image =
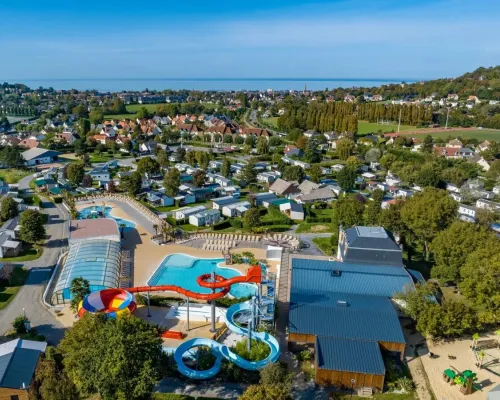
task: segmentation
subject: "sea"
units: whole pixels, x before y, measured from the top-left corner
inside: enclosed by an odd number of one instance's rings
[[[8,79],[8,83],[22,83],[31,88],[41,87],[46,88],[52,87],[56,90],[96,90],[102,92],[136,91],[151,90],[194,90],[205,91],[212,90],[216,91],[265,90],[271,89],[275,91],[284,90],[319,90],[341,88],[366,87],[375,87],[392,83],[409,83],[419,81],[419,79],[403,79],[399,78],[381,79],[352,78],[348,79],[326,78],[191,78],[182,79],[178,78],[167,78],[125,79],[120,79]],[[5,81],[0,78],[0,82]]]

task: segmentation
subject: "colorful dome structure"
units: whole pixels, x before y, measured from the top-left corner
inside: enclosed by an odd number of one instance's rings
[[[109,318],[118,318],[129,317],[134,312],[137,307],[134,295],[123,289],[104,289],[90,294],[79,304],[78,311],[78,316],[81,318],[86,312],[97,313],[104,313]]]

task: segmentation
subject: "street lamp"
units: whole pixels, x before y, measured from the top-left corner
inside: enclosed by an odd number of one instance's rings
[[[353,393],[353,388],[356,381],[355,379],[351,379],[351,390],[350,399],[352,399]]]

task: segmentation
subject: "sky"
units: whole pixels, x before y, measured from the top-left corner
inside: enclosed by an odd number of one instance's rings
[[[398,78],[427,79],[456,76],[481,66],[490,66],[500,63],[500,46],[498,27],[500,0],[332,0],[328,1],[278,0],[187,0],[183,1],[163,0],[99,0],[74,1],[46,0],[0,0],[0,82],[21,79],[170,78]]]

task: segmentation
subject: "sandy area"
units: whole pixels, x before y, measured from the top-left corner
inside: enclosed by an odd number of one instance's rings
[[[476,367],[477,362],[471,349],[472,339],[465,339],[448,342],[444,342],[432,343],[428,340],[428,348],[419,348],[420,359],[422,362],[433,390],[438,400],[464,399],[465,397],[461,394],[458,387],[447,384],[442,377],[443,371],[451,366],[460,371],[469,369],[478,374],[476,384],[483,389],[465,398],[475,400],[485,399],[489,390],[490,390],[500,382],[500,377],[492,372]],[[480,340],[496,338],[494,334],[482,336]],[[428,351],[434,353],[434,358],[428,357]],[[455,356],[457,359],[450,360],[447,355]]]

